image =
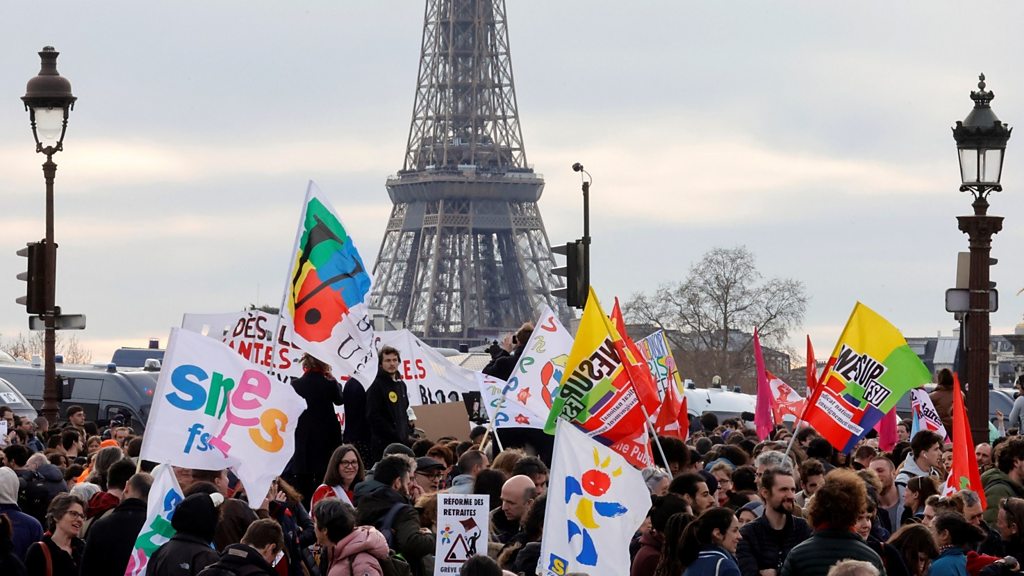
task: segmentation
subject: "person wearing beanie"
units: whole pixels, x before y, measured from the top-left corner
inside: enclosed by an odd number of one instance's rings
[[[225,498],[219,493],[208,494],[196,493],[187,497],[176,507],[171,522],[176,534],[153,553],[147,566],[146,576],[196,576],[206,567],[221,559],[212,547],[218,518],[218,508]]]
[[[0,468],[0,514],[7,515],[11,522],[13,531],[11,537],[14,553],[20,558],[24,558],[28,547],[42,538],[43,534],[42,526],[38,520],[22,511],[18,505],[19,479],[16,473],[11,468]]]

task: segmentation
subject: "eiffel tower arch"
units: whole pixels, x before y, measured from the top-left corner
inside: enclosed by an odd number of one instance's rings
[[[404,166],[385,183],[393,206],[375,266],[371,304],[418,335],[429,345],[450,347],[480,343],[535,319],[541,305],[548,304],[567,320],[571,314],[563,302],[551,293],[564,284],[550,272],[555,263],[538,206],[545,180],[528,165],[518,115],[503,0],[427,0],[418,76]]]

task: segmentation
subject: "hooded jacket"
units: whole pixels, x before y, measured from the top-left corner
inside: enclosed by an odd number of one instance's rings
[[[379,561],[388,557],[389,549],[384,535],[375,528],[368,526],[358,526],[347,536],[335,544],[332,562],[329,569],[328,576],[382,576],[384,572]]]
[[[435,548],[435,538],[433,533],[421,533],[418,514],[406,498],[391,487],[376,480],[367,480],[357,486],[355,492],[357,507],[357,524],[370,526],[383,531],[382,521],[394,504],[401,503],[406,505],[395,515],[391,528],[392,532],[391,548],[403,555],[410,565],[419,565],[424,557],[433,553]]]
[[[664,542],[664,537],[661,533],[651,532],[642,535],[639,540],[640,546],[634,558],[630,571],[630,576],[647,576],[654,573],[660,559],[661,550]]]
[[[925,471],[919,467],[911,451],[907,455],[900,472],[896,477],[894,481],[895,484],[905,487],[912,478],[919,476],[937,475],[937,471],[933,470]]]
[[[984,521],[994,526],[996,522],[1000,503],[1003,498],[1013,497],[1024,498],[1024,485],[1011,479],[1009,475],[997,468],[993,468],[984,472],[981,476],[987,506],[983,516]]]
[[[473,493],[473,486],[475,482],[475,477],[469,474],[459,474],[452,479],[451,485],[447,491],[447,493],[468,495]]]
[[[232,544],[227,546],[217,562],[209,566],[200,572],[200,576],[219,575],[228,572],[241,576],[277,576],[277,572],[263,557],[257,550],[246,544]]]
[[[6,514],[10,520],[13,528],[13,533],[11,539],[14,553],[20,558],[24,558],[28,547],[42,538],[43,534],[42,526],[38,520],[31,516],[22,512],[17,503],[19,488],[19,478],[11,468],[0,468],[0,514]]]

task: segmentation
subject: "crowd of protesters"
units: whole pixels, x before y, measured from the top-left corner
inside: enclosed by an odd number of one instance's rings
[[[985,494],[966,489],[943,497],[951,446],[927,429],[910,436],[910,422],[899,423],[899,443],[883,452],[871,434],[849,455],[837,452],[810,427],[794,434],[780,425],[762,442],[744,419],[703,414],[686,441],[662,436],[653,467],[642,470],[653,503],[639,531],[621,536],[630,549],[630,576],[846,576],[887,574],[891,576],[988,576],[1020,573],[1017,558],[1024,558],[1024,439],[1015,428],[976,448]],[[527,436],[510,436],[501,451],[485,427],[476,426],[465,440],[422,437],[414,427],[404,384],[398,380],[399,352],[387,346],[380,351],[379,376],[368,389],[351,380],[344,386],[331,376],[329,368],[311,357],[304,358],[305,375],[292,383],[310,406],[296,425],[296,456],[266,494],[247,494],[230,471],[173,468],[184,495],[170,519],[175,535],[152,553],[145,573],[150,575],[427,576],[434,574],[438,492],[490,496],[490,541],[462,566],[461,575],[538,575],[551,449]],[[0,575],[124,575],[144,524],[155,463],[139,461],[142,437],[119,421],[91,423],[80,406],[69,406],[59,424],[19,418],[8,407],[0,407],[0,417],[8,422],[0,470]],[[501,376],[514,362],[530,332],[525,326],[485,371]],[[336,404],[358,412],[366,430],[341,429],[333,411]]]

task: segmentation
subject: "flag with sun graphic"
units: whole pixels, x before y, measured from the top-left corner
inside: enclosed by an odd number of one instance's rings
[[[563,576],[572,572],[608,575],[629,573],[629,539],[622,536],[633,534],[642,523],[650,507],[650,496],[640,472],[619,454],[590,437],[565,420],[559,419],[556,426],[553,458],[550,473],[541,553],[537,573],[543,576]]]

